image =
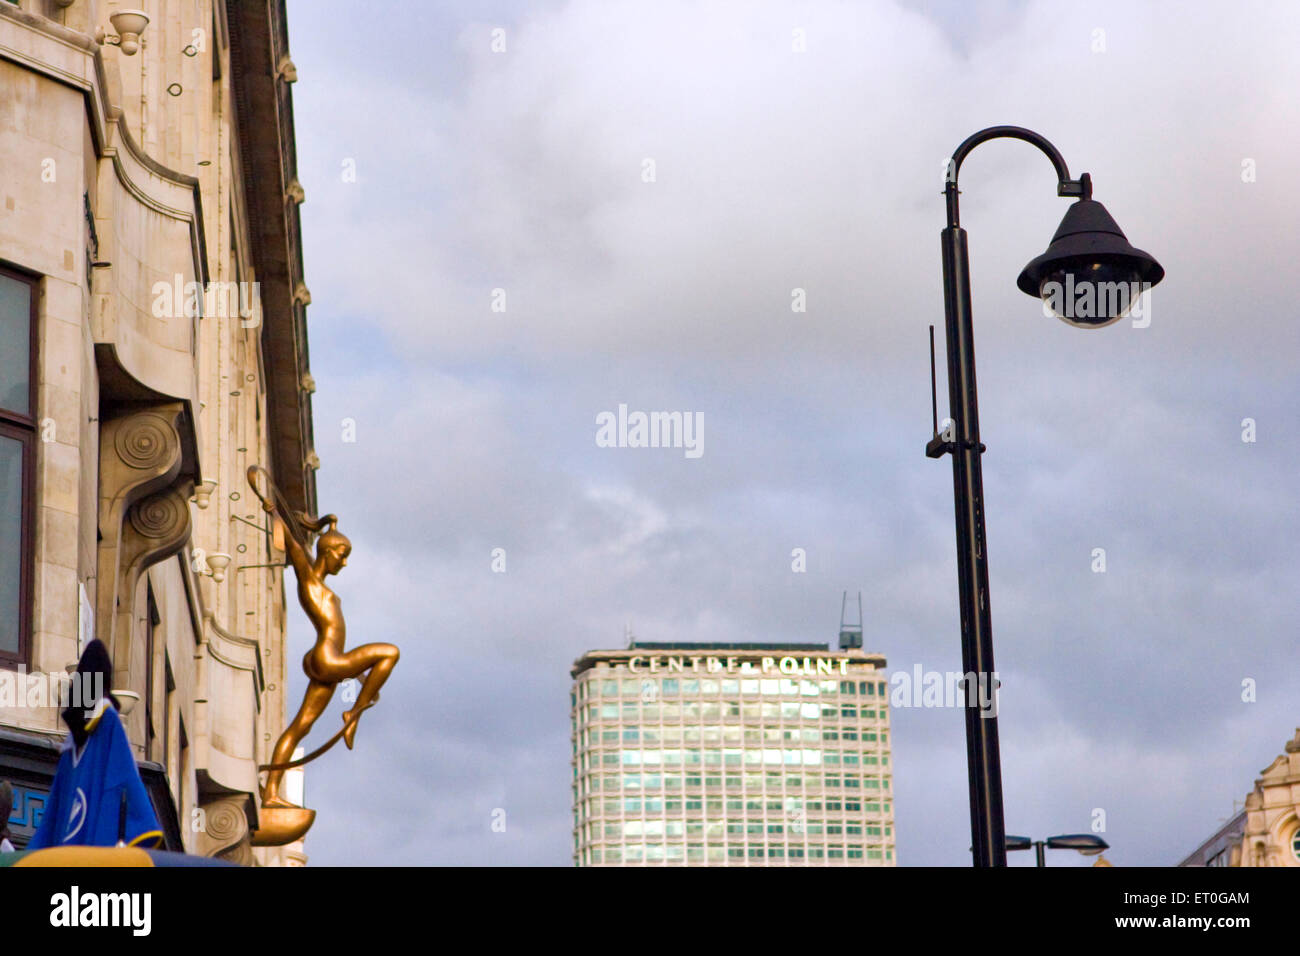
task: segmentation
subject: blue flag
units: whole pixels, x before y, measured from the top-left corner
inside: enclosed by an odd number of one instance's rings
[[[120,837],[127,845],[153,848],[163,845],[163,834],[137,769],[126,734],[115,708],[106,699],[100,702],[101,710],[86,723],[87,738],[81,749],[70,743],[61,756],[40,825],[28,845],[32,850],[63,845],[116,846]],[[125,797],[125,820],[122,828],[123,793]]]

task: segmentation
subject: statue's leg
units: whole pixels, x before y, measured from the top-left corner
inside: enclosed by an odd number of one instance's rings
[[[290,760],[293,752],[299,742],[307,735],[317,719],[327,706],[334,692],[334,685],[311,680],[305,693],[303,702],[297,714],[279,738],[273,752],[270,764],[280,764]],[[292,806],[280,798],[278,791],[284,770],[270,770],[263,791],[263,806]]]
[[[353,714],[359,716],[378,694],[380,687],[384,684],[399,658],[400,652],[396,645],[376,643],[361,646],[343,655],[344,662],[354,676],[368,670],[361,690],[352,708],[343,714],[345,729],[344,739],[348,749],[352,748],[358,722],[353,722]]]

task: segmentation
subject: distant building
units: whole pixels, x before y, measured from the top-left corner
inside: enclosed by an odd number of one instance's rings
[[[1190,855],[1178,864],[1181,867],[1198,866],[1217,867],[1240,866],[1241,848],[1246,822],[1246,812],[1242,809]]]
[[[1284,752],[1262,771],[1242,810],[1178,865],[1187,866],[1300,867],[1300,727],[1293,738],[1285,745]]]
[[[895,866],[896,857],[885,657],[850,646],[834,652],[825,644],[690,644],[633,642],[626,650],[590,650],[572,668],[573,858],[578,866],[680,865],[697,866]]]
[[[150,0],[143,2],[13,0],[0,3],[0,558],[0,776],[15,786],[10,828],[20,849],[38,824],[66,729],[59,719],[58,688],[89,638],[102,639],[114,659],[114,690],[130,707],[123,722],[170,849],[271,866],[302,863],[302,847],[256,848],[251,837],[259,821],[258,772],[285,723],[287,676],[282,549],[246,482],[245,468],[256,463],[269,469],[292,510],[316,512],[315,466],[302,263],[288,37],[284,0]]]

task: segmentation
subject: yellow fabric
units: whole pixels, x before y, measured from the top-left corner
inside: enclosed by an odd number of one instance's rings
[[[144,846],[147,842],[147,848],[151,849],[155,849],[162,845],[164,838],[162,831],[156,830],[143,832],[127,845],[129,847],[139,847]]]
[[[98,725],[103,715],[105,706],[108,706],[108,701],[106,697],[102,697],[97,703],[92,716],[85,724],[85,730],[88,735],[94,731]]]
[[[14,866],[21,867],[153,867],[153,861],[144,850],[134,847],[109,847],[65,846],[32,851],[17,861]],[[145,833],[142,838],[150,835]]]

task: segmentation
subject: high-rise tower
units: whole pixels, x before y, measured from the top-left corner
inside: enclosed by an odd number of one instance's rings
[[[592,650],[574,662],[571,693],[575,864],[580,865],[896,865],[885,657],[853,647],[833,652],[826,644],[686,644],[633,641],[625,650]]]

